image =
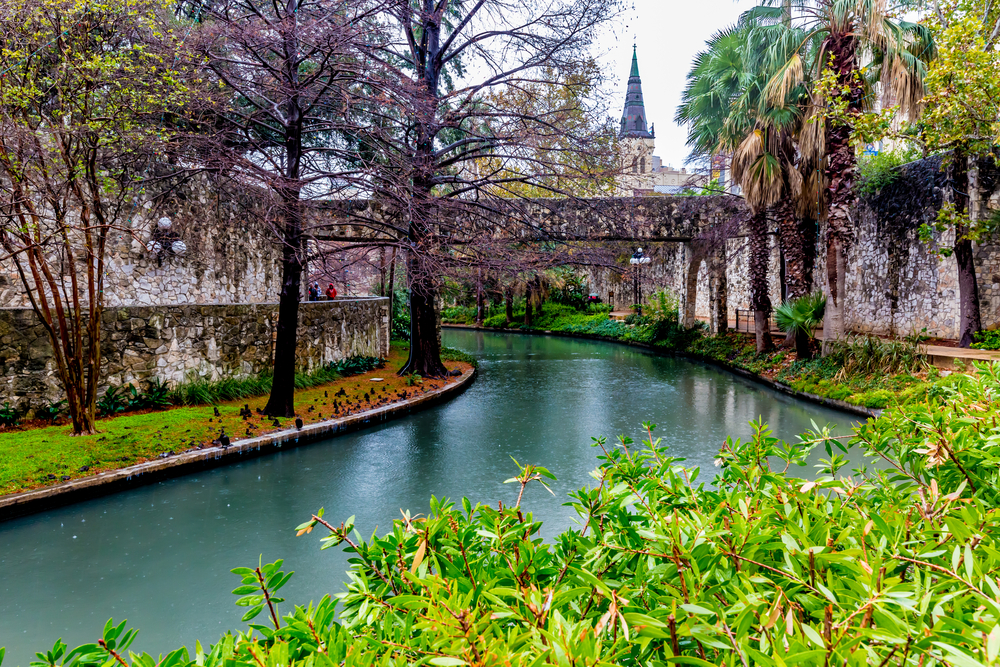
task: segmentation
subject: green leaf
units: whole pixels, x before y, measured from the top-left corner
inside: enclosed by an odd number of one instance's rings
[[[700,615],[715,615],[716,612],[701,606],[692,604],[681,604],[680,608],[693,614]]]
[[[825,646],[822,636],[814,629],[810,626],[806,624],[802,624],[802,629],[804,633],[813,643],[822,648]]]
[[[717,667],[714,664],[700,658],[692,656],[673,656],[664,658],[668,662],[673,662],[679,664],[695,665],[699,667]]]
[[[253,619],[260,614],[263,609],[264,605],[260,604],[248,610],[244,615],[241,620],[242,622],[246,622]]]

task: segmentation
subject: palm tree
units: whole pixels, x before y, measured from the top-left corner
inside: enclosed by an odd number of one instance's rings
[[[934,53],[929,31],[919,24],[892,20],[893,9],[885,0],[799,0],[793,25],[780,20],[787,8],[764,5],[748,12],[754,19],[759,41],[770,44],[761,67],[774,72],[767,87],[769,101],[777,107],[788,103],[800,90],[811,100],[810,126],[799,141],[800,152],[815,164],[821,164],[827,225],[826,256],[828,301],[824,326],[824,340],[836,340],[844,335],[845,268],[852,239],[851,211],[855,203],[854,183],[857,152],[852,142],[853,120],[875,104],[877,88],[888,99],[898,104],[902,113],[911,117],[919,108],[927,59]]]
[[[802,207],[797,205],[803,193],[803,180],[796,163],[795,136],[801,127],[802,111],[794,104],[773,105],[765,93],[771,74],[761,66],[767,61],[762,52],[768,47],[758,38],[754,16],[747,14],[736,26],[713,37],[704,53],[699,55],[689,77],[689,84],[676,120],[690,123],[689,143],[698,152],[724,151],[733,154],[733,177],[740,182],[751,213],[747,226],[750,251],[749,266],[752,308],[754,312],[758,351],[769,350],[771,343],[768,323],[771,309],[768,293],[767,272],[770,250],[766,238],[769,218],[777,220],[781,246],[786,259],[786,292],[793,297],[802,296],[811,290],[811,252],[797,214]]]
[[[746,25],[737,25],[714,35],[708,42],[706,50],[696,56],[675,120],[689,127],[688,143],[695,154],[710,157],[720,152],[732,152],[754,129],[754,115],[745,102],[762,90],[762,81],[746,68],[748,29]],[[755,328],[758,352],[772,348],[768,323],[771,307],[768,291],[767,270],[769,260],[769,250],[766,237],[767,226],[766,209],[751,204],[752,214],[747,223],[749,254],[748,264],[750,277],[751,306],[755,313]],[[749,176],[749,171],[744,170],[739,174]]]

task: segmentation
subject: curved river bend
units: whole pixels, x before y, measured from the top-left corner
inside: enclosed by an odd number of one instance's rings
[[[567,492],[588,484],[597,459],[590,437],[625,433],[640,441],[642,420],[652,420],[674,453],[705,470],[701,478],[711,479],[713,456],[727,435],[747,437],[749,420],[763,415],[778,437],[789,439],[810,427],[810,421],[835,424],[846,434],[853,417],[786,397],[716,369],[615,344],[564,338],[445,330],[444,344],[471,352],[480,359],[480,377],[467,392],[447,404],[355,434],[0,524],[0,646],[7,646],[5,665],[26,667],[34,652],[46,649],[60,636],[71,646],[96,640],[107,618],[126,619],[141,631],[133,650],[155,654],[186,644],[213,642],[228,629],[242,626],[230,591],[239,583],[229,568],[280,558],[297,573],[283,591],[290,602],[303,603],[340,590],[347,566],[345,553],[331,549],[320,553],[317,535],[295,538],[293,528],[322,505],[335,524],[354,514],[362,536],[386,530],[402,508],[425,513],[431,494],[490,503],[514,501],[516,489],[501,482],[515,473],[510,459],[547,466],[559,478],[552,497],[540,487],[529,488],[524,504],[544,521],[549,536],[571,525],[574,515],[564,504]]]

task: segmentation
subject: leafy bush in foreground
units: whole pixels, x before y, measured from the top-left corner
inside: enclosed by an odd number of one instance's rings
[[[670,453],[649,425],[641,448],[622,436],[614,446],[602,438],[595,487],[570,494],[581,525],[546,542],[539,537],[541,525],[521,503],[527,485],[551,476],[544,468],[520,466],[515,504],[494,506],[434,499],[427,517],[405,514],[388,534],[365,541],[348,521],[330,524],[321,510],[297,529],[300,535],[324,529],[323,549],[344,544],[355,555],[340,615],[330,597],[281,615],[275,593],[288,579],[279,562],[234,570],[242,579],[236,591],[250,621],[264,619],[192,656],[183,647],[161,660],[126,653],[135,636],[109,622],[100,641],[68,652],[60,642],[36,664],[202,667],[433,665],[437,667],[484,666],[725,665],[729,666],[996,665],[1000,659],[1000,459],[995,452],[1000,378],[992,367],[981,366],[978,373],[924,404],[888,412],[860,428],[849,446],[818,428],[794,444],[778,441],[758,422],[749,441],[727,439],[718,456],[719,471],[710,485]],[[787,473],[817,447],[827,450],[817,478],[806,482]],[[882,464],[838,478],[848,446],[858,447]]]

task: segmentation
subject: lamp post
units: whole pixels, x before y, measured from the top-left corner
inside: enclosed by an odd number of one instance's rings
[[[156,226],[152,233],[152,239],[148,249],[149,253],[157,258],[158,265],[162,266],[162,261],[165,254],[180,256],[184,255],[187,250],[186,244],[176,232],[172,231],[172,222],[169,217],[164,216],[157,221]]]
[[[634,268],[633,292],[634,302],[637,306],[638,310],[638,315],[642,316],[642,301],[641,272],[642,266],[651,262],[651,258],[644,255],[642,248],[638,248],[630,259],[630,263]]]

